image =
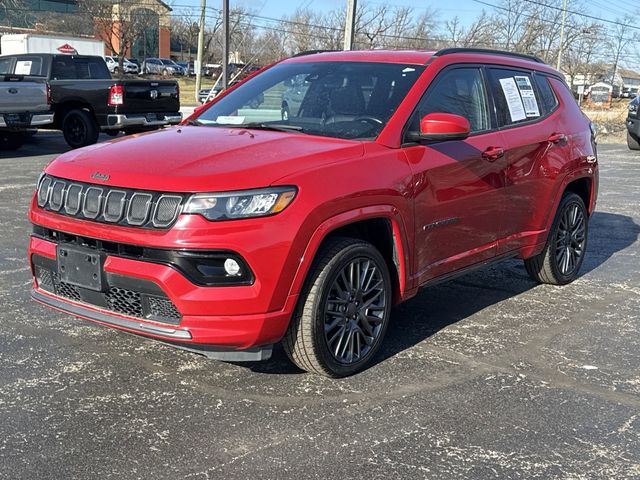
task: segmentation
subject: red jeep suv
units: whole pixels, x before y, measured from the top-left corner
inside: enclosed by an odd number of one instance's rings
[[[502,259],[521,258],[535,281],[560,285],[575,280],[585,256],[589,216],[595,208],[598,182],[595,142],[589,120],[582,114],[560,74],[534,57],[479,49],[447,49],[439,51],[355,51],[302,54],[263,69],[207,104],[178,127],[111,141],[64,154],[48,165],[39,180],[29,213],[33,228],[28,254],[34,278],[32,297],[47,306],[106,325],[151,337],[218,359],[234,361],[269,359],[274,343],[281,341],[288,356],[301,369],[339,378],[363,369],[378,351],[389,323],[392,305],[414,296],[420,288]]]

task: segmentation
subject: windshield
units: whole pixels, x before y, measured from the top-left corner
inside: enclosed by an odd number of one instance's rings
[[[379,134],[401,101],[424,69],[424,66],[403,64],[356,62],[297,62],[279,64],[249,80],[202,112],[195,121],[204,125],[287,129],[301,133],[349,139],[373,139]]]

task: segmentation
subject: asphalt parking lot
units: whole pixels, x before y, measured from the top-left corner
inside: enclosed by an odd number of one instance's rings
[[[382,354],[372,368],[350,379],[334,380],[299,372],[289,364],[280,348],[269,362],[244,365],[224,364],[45,309],[30,300],[26,249],[30,226],[26,216],[29,199],[41,167],[67,147],[58,133],[39,134],[15,155],[0,154],[0,479],[285,478],[574,479],[640,479],[640,156],[621,145],[600,146],[601,187],[598,211],[592,216],[588,250],[580,279],[565,288],[535,285],[528,277],[520,261],[511,261],[423,291],[418,297],[396,308]]]

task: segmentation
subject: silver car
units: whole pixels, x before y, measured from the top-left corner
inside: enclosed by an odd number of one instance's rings
[[[118,57],[110,56],[106,56],[105,61],[109,70],[113,74],[117,74],[120,68],[119,63]],[[134,63],[125,58],[123,60],[123,69],[124,73],[136,74],[139,73],[139,67]]]

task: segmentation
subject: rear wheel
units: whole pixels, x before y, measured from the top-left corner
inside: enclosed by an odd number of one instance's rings
[[[62,129],[65,140],[70,147],[74,148],[78,148],[93,144],[97,142],[99,131],[93,118],[89,112],[85,110],[76,109],[68,112],[65,116],[62,122]]]
[[[331,377],[342,377],[354,374],[367,366],[380,347],[389,322],[392,297],[392,284],[387,265],[379,251],[372,244],[356,239],[337,238],[329,241],[322,249],[314,262],[296,311],[283,341],[285,351],[294,364],[307,371]]]
[[[544,249],[539,255],[525,260],[526,270],[533,279],[541,283],[560,285],[568,284],[577,278],[578,273],[583,262],[587,244],[588,226],[588,214],[582,198],[574,193],[569,192],[564,195],[557,210],[547,242]]]
[[[25,141],[25,137],[22,133],[16,132],[0,132],[0,150],[15,150],[21,147]]]
[[[632,150],[640,150],[640,142],[638,138],[633,135],[628,131],[627,132],[627,144],[629,149]]]

